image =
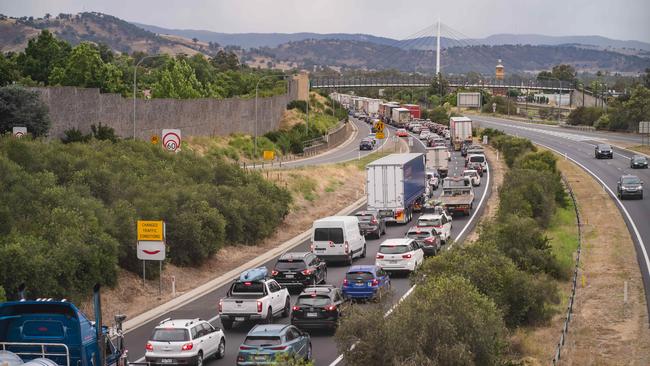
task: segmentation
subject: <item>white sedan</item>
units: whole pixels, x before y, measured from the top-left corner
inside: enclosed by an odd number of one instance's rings
[[[472,185],[475,186],[480,186],[481,182],[481,178],[477,171],[475,170],[464,170],[462,175],[470,179]]]
[[[424,262],[424,253],[420,245],[415,240],[408,238],[402,239],[391,239],[385,240],[380,246],[376,258],[375,265],[386,271],[406,271],[413,272]]]

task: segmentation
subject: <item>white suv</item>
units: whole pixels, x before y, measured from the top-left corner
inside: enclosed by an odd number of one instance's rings
[[[168,318],[160,322],[154,330],[150,340],[146,344],[145,361],[151,365],[187,365],[202,366],[205,359],[213,356],[218,359],[224,358],[225,352],[225,338],[224,333],[220,328],[216,328],[206,321],[199,319],[182,319],[172,320]]]
[[[424,262],[424,253],[422,247],[415,240],[408,238],[404,239],[386,239],[380,246],[376,258],[375,265],[381,268],[385,271],[406,271],[413,272]]]
[[[446,244],[451,237],[452,221],[452,217],[443,211],[443,212],[435,214],[425,214],[420,216],[417,223],[416,227],[433,227],[436,231],[440,237],[442,243]]]

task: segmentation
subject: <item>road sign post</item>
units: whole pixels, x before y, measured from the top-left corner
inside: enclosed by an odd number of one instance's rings
[[[164,221],[138,220],[137,223],[137,258],[143,261],[143,287],[146,283],[146,260],[159,261],[159,294],[162,294],[162,263],[166,257],[166,247],[165,243],[166,235],[166,226]]]
[[[181,149],[181,129],[162,129],[162,142],[163,148],[169,151],[175,152],[179,152]]]
[[[157,135],[152,135],[154,136],[151,136],[150,140],[153,145],[157,145],[159,141],[159,139]]]

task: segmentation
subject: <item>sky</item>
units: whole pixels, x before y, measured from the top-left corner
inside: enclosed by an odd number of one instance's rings
[[[442,23],[471,38],[479,38],[498,33],[561,35],[598,35],[616,39],[650,42],[650,0],[446,0],[192,0],[0,0],[0,13],[14,17],[25,16],[41,17],[45,14],[74,13],[85,11],[96,11],[113,15],[126,20],[168,28],[187,29],[200,29],[228,33],[260,32],[273,33],[315,32],[320,33],[365,33],[399,39],[404,39],[433,24],[440,18]]]

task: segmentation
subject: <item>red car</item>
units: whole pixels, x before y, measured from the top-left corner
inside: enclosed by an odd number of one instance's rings
[[[396,135],[399,137],[406,137],[408,136],[408,132],[404,129],[399,129],[396,131]]]

